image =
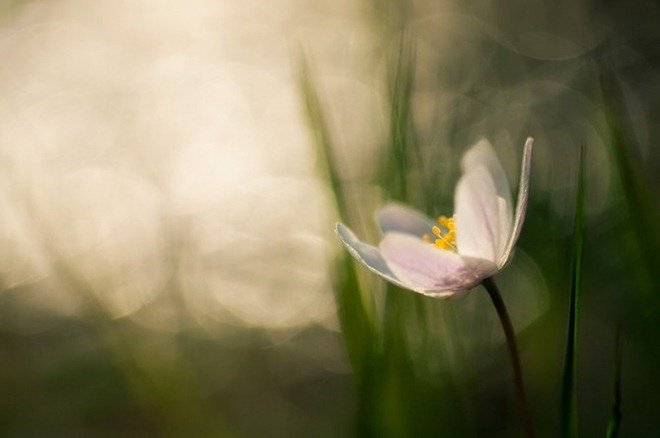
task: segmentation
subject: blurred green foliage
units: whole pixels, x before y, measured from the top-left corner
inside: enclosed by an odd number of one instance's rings
[[[526,286],[547,290],[549,306],[521,333],[524,368],[531,381],[534,412],[542,435],[600,433],[607,427],[608,412],[615,412],[608,430],[654,431],[656,419],[641,401],[649,394],[643,386],[658,387],[658,366],[657,329],[658,280],[654,276],[658,246],[657,181],[648,170],[657,168],[657,151],[652,144],[639,144],[640,137],[650,142],[659,131],[650,115],[660,102],[656,92],[659,78],[653,68],[657,54],[643,53],[658,36],[647,27],[629,38],[603,33],[599,26],[627,26],[616,5],[598,10],[599,25],[589,21],[587,5],[562,4],[535,35],[514,27],[510,17],[528,17],[532,6],[502,5],[497,12],[487,6],[479,12],[474,2],[447,10],[424,3],[413,6],[402,1],[395,8],[375,6],[381,28],[390,28],[387,69],[387,129],[374,179],[363,182],[380,188],[380,203],[401,200],[434,216],[450,209],[451,184],[445,174],[457,175],[460,151],[481,135],[510,144],[521,144],[526,134],[537,138],[531,204],[520,248],[534,260],[544,279]],[[493,342],[491,331],[480,332],[473,322],[465,335],[459,323],[483,314],[482,302],[435,301],[368,280],[337,292],[364,298],[366,289],[376,302],[374,341],[382,347],[379,351],[365,350],[375,363],[373,387],[356,386],[360,409],[357,413],[360,435],[387,436],[513,434],[517,427],[501,341]],[[368,217],[370,212],[350,213],[366,207],[357,203],[339,209],[350,226],[373,236],[373,225],[353,218]],[[624,341],[640,345],[637,357],[614,352],[613,333],[620,324]],[[635,371],[614,372],[617,389],[614,406],[606,404],[611,371],[632,360]],[[460,23],[446,31],[426,25],[448,17],[482,26],[466,32]],[[453,37],[470,36],[469,42],[433,54],[434,41]],[[575,33],[568,24],[551,20],[564,14],[594,33]],[[423,98],[431,102],[423,109],[432,119],[424,126],[415,115]],[[573,35],[576,46],[562,53],[557,36]],[[515,309],[517,294],[535,294],[521,286],[507,298]],[[577,205],[574,234],[568,226],[573,204]],[[657,12],[655,5],[646,4],[636,10]],[[350,191],[341,179],[332,186]],[[587,194],[583,189],[585,179],[594,190]],[[355,268],[343,265],[338,277]],[[343,333],[355,330],[344,320]],[[474,323],[493,327],[478,317]],[[373,412],[365,413],[363,404],[369,404]],[[644,76],[643,86],[632,79]],[[588,158],[579,159],[586,147]],[[330,171],[341,176],[341,167]],[[358,276],[367,271],[358,266]],[[578,323],[578,308],[584,323]],[[578,410],[583,421],[577,425]]]

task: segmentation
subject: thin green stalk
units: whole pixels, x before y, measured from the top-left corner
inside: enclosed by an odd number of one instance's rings
[[[586,147],[583,143],[580,150],[578,169],[578,182],[574,220],[574,225],[572,255],[572,271],[567,336],[561,395],[561,432],[564,437],[574,437],[578,435],[578,421],[577,398],[575,386],[577,371],[576,349],[578,334],[578,318],[584,232],[585,171],[584,171]]]
[[[515,389],[515,396],[518,408],[523,424],[524,436],[530,438],[535,436],[534,431],[533,420],[525,392],[521,366],[513,327],[505,305],[497,286],[492,278],[487,278],[482,283],[489,295],[497,312],[506,338],[508,351],[512,369]]]

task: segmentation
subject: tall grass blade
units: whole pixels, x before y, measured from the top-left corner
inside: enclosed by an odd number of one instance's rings
[[[342,251],[335,265],[336,271],[335,285],[337,305],[342,332],[344,336],[349,357],[356,377],[359,381],[368,380],[371,373],[365,371],[370,368],[369,363],[373,355],[374,335],[374,329],[366,307],[363,302],[356,270],[352,260],[346,252]],[[337,210],[341,219],[348,222],[349,212],[345,189],[342,183],[333,150],[333,146],[316,87],[313,81],[306,57],[301,53],[299,59],[298,79],[305,111],[322,173],[326,175],[335,198]]]
[[[399,437],[411,432],[410,414],[406,411],[415,403],[416,383],[409,346],[405,336],[407,323],[410,322],[409,304],[414,300],[420,298],[387,283],[385,291],[381,332],[382,338],[380,361],[382,388],[382,409],[385,414],[380,425],[379,434],[393,433]],[[411,99],[414,81],[414,65],[412,39],[403,31],[399,41],[398,50],[393,65],[388,97],[389,115],[389,127],[386,153],[381,164],[379,184],[391,199],[409,203],[411,193],[417,189],[410,185],[409,174],[414,166],[410,159],[411,144],[414,140],[412,121],[412,104]]]
[[[403,201],[410,201],[410,195],[416,191],[419,187],[410,187],[410,171],[419,165],[417,139],[413,124],[412,97],[414,82],[414,42],[411,36],[404,31],[400,37],[397,56],[395,60],[394,71],[389,90],[389,129],[387,141],[389,152],[385,157],[381,174],[381,184],[392,199]]]
[[[337,209],[342,220],[348,220],[348,204],[333,149],[333,145],[316,86],[311,75],[309,64],[305,56],[303,52],[299,55],[298,78],[300,89],[302,94],[305,113],[316,154],[321,168],[321,172],[325,173],[334,195]]]
[[[572,270],[566,348],[564,362],[561,397],[561,429],[563,437],[575,437],[578,433],[578,421],[576,385],[577,364],[576,353],[576,346],[578,338],[578,326],[579,300],[581,279],[584,232],[585,179],[585,161],[586,147],[583,143],[580,150],[578,169],[577,187],[571,260],[571,266]]]
[[[607,438],[615,438],[619,433],[622,416],[621,405],[622,401],[621,382],[622,355],[621,342],[621,329],[619,325],[617,328],[615,339],[615,350],[614,359],[615,363],[614,370],[614,380],[613,403],[611,415],[607,428],[606,434]]]
[[[438,428],[444,421],[438,421],[438,397],[429,383],[420,381],[413,343],[420,342],[410,340],[410,332],[417,333],[416,337],[429,337],[426,311],[429,299],[388,284],[385,290],[382,319],[380,364],[382,388],[382,410],[388,413],[381,421],[379,433],[394,436],[414,436],[425,435]],[[397,49],[389,66],[388,103],[389,124],[387,137],[385,141],[386,151],[380,165],[378,182],[389,199],[421,207],[425,198],[421,180],[423,162],[417,133],[413,118],[413,97],[415,82],[415,43],[413,35],[404,30],[399,37]]]

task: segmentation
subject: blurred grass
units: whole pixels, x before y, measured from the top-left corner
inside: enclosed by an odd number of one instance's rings
[[[441,431],[446,434],[463,433],[461,411],[446,407],[456,402],[446,371],[441,368],[427,376],[431,381],[421,378],[424,356],[431,354],[447,354],[444,350],[428,347],[439,344],[437,328],[429,325],[429,313],[446,303],[403,290],[388,283],[385,287],[383,314],[383,360],[386,364],[384,380],[400,390],[392,396],[389,411],[383,413],[387,419],[381,433],[393,436],[421,436]],[[397,49],[389,63],[390,69],[388,88],[389,130],[386,138],[387,146],[378,174],[383,176],[377,183],[388,199],[401,201],[426,211],[425,202],[434,188],[426,187],[422,178],[425,164],[414,119],[414,103],[416,54],[415,35],[403,29],[399,37]],[[413,345],[419,341],[423,349],[415,351]],[[410,337],[421,338],[416,341]]]
[[[568,311],[568,321],[566,333],[566,345],[561,393],[561,422],[562,436],[569,437],[577,437],[579,433],[578,416],[578,399],[576,390],[577,370],[577,354],[579,327],[580,292],[582,280],[582,259],[584,240],[586,187],[585,189],[586,175],[585,167],[586,155],[586,145],[582,144],[579,154],[578,161],[577,184],[575,201],[574,225],[572,238],[571,265],[571,278],[570,295]]]
[[[373,387],[378,384],[374,361],[375,357],[376,335],[373,324],[363,300],[355,265],[352,259],[346,252],[342,251],[334,262],[334,286],[338,315],[344,339],[355,380],[358,394],[357,430],[362,435],[370,436],[374,414],[373,406],[376,401]],[[315,147],[321,173],[326,175],[334,197],[335,203],[340,219],[350,224],[349,206],[339,172],[339,167],[335,159],[335,154],[315,85],[312,78],[307,58],[301,50],[298,59],[298,79],[303,98],[304,106],[312,136],[312,143]]]
[[[428,354],[442,354],[437,348],[437,339],[432,339],[433,328],[429,327],[428,308],[442,304],[437,301],[385,284],[380,308],[373,318],[373,326],[361,298],[365,296],[375,299],[375,290],[361,290],[354,264],[343,251],[336,266],[337,288],[337,305],[343,334],[351,361],[357,388],[358,401],[356,434],[360,436],[410,437],[424,435],[440,430],[450,434],[459,433],[462,423],[452,386],[441,373],[423,376],[419,357],[415,357],[410,337],[421,338],[422,349]],[[422,202],[425,198],[418,171],[421,161],[412,115],[412,97],[414,82],[414,38],[403,32],[393,60],[389,65],[393,66],[388,87],[389,130],[386,139],[388,153],[383,154],[378,169],[376,182],[387,198],[410,203],[414,194],[423,194],[415,201]],[[301,56],[299,78],[307,116],[319,161],[332,189],[340,218],[351,226],[352,219],[337,163],[316,88],[313,82],[307,60]]]
[[[391,63],[394,67],[390,69],[394,71],[390,80],[388,97],[389,121],[389,132],[387,138],[388,152],[382,155],[383,162],[380,167],[381,177],[378,182],[380,187],[386,192],[386,196],[391,199],[406,202],[410,201],[414,193],[419,193],[422,188],[410,181],[412,175],[419,170],[422,163],[414,125],[412,99],[415,70],[415,56],[414,39],[411,35],[404,32],[400,37],[397,55]]]
[[[630,220],[630,226],[636,239],[634,247],[639,251],[639,257],[645,270],[643,274],[641,292],[649,294],[647,298],[654,300],[660,297],[660,282],[655,280],[655,273],[657,269],[655,259],[660,252],[660,218],[657,199],[649,190],[649,186],[639,164],[634,157],[634,150],[640,150],[635,144],[635,137],[631,129],[632,121],[627,118],[626,105],[619,81],[616,77],[611,64],[607,62],[600,62],[602,98],[606,122],[610,132],[610,152],[616,166],[625,202]],[[653,312],[658,312],[659,308],[653,308]]]
[[[622,400],[622,393],[621,370],[622,364],[621,327],[617,326],[615,334],[614,353],[613,391],[612,398],[612,410],[610,419],[607,426],[606,433],[606,438],[615,438],[619,433],[622,416],[621,406]]]
[[[476,334],[467,343],[457,336],[463,318],[477,315],[463,309],[453,309],[453,303],[439,303],[386,285],[382,296],[375,291],[361,290],[362,296],[373,294],[376,301],[374,307],[372,341],[378,348],[370,351],[374,375],[368,403],[372,409],[361,430],[368,435],[403,436],[441,431],[448,434],[493,431],[479,422],[494,422],[502,427],[512,427],[507,420],[483,419],[466,404],[496,395],[470,395],[479,385],[477,377],[457,382],[455,365],[447,366],[446,357],[451,355],[465,361],[479,359],[480,349]],[[437,167],[439,157],[459,154],[441,150],[448,143],[470,139],[469,126],[480,126],[479,114],[469,110],[476,101],[489,98],[482,88],[474,88],[465,100],[449,100],[453,108],[461,110],[443,116],[441,125],[423,133],[418,130],[415,113],[417,49],[412,30],[399,33],[394,55],[387,63],[387,128],[373,183],[381,190],[385,199],[405,202],[433,215],[447,203],[447,175],[440,175],[448,166]],[[588,206],[594,197],[585,191],[587,177],[584,144],[580,150],[578,185],[574,199],[573,235],[565,237],[561,215],[555,211],[546,192],[531,199],[529,223],[521,241],[522,246],[538,259],[554,303],[553,310],[538,323],[531,333],[541,334],[542,330],[560,332],[556,325],[561,321],[558,289],[562,288],[562,278],[567,272],[570,282],[568,326],[566,330],[563,371],[559,366],[556,379],[561,382],[559,424],[555,426],[545,410],[541,423],[568,436],[576,436],[579,430],[590,430],[594,421],[594,415],[578,427],[577,387],[578,360],[578,310],[582,302],[580,284],[585,281],[594,282],[593,272],[584,273],[582,256]],[[611,148],[613,162],[621,177],[619,181],[630,213],[642,207],[644,216],[635,226],[640,251],[638,255],[649,274],[657,250],[655,243],[654,205],[645,182],[628,153],[630,136],[621,129],[618,112],[609,110],[604,118],[584,118],[596,128],[604,127],[600,139]],[[603,238],[599,229],[596,245],[616,246],[625,243],[620,234],[614,238]],[[642,280],[647,289],[657,287],[658,282],[647,275],[630,281]],[[424,362],[433,355],[444,356],[431,371]],[[329,174],[339,176],[338,163],[328,160]],[[441,421],[429,406],[434,404],[445,412]],[[605,108],[613,105],[607,91],[602,94]],[[594,83],[587,80],[581,85],[585,91],[593,89]],[[551,400],[553,396],[532,394],[532,399]],[[552,349],[542,353],[545,361],[553,360]],[[473,329],[484,330],[483,322],[476,318]],[[547,235],[554,236],[556,246],[548,246]],[[648,296],[640,301],[658,302],[655,296]],[[563,268],[556,263],[567,259],[572,261]],[[587,316],[590,325],[595,311],[589,309]],[[539,69],[540,61],[529,61],[529,65]],[[468,376],[473,365],[466,363],[464,370]],[[593,358],[593,352],[588,350],[581,358]],[[603,214],[607,214],[616,204],[608,204]],[[354,227],[364,229],[365,224],[353,222]],[[646,229],[649,240],[640,243]],[[592,340],[581,340],[580,344],[591,345]],[[582,107],[586,113],[597,105]],[[574,150],[561,143],[561,150]],[[453,408],[447,410],[446,403],[454,403]],[[590,169],[594,176],[600,169]],[[545,218],[539,222],[534,214]],[[591,293],[586,300],[596,299]],[[351,287],[361,287],[356,281]],[[587,266],[598,265],[588,261]],[[477,423],[469,424],[472,417]],[[561,354],[557,349],[554,358]]]

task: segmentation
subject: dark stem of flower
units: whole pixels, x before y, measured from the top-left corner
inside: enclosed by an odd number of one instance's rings
[[[524,436],[529,438],[534,437],[533,421],[525,393],[519,356],[513,327],[504,302],[496,285],[492,278],[487,278],[482,283],[489,295],[498,314],[506,338],[509,356],[513,373],[516,400],[523,424]]]

